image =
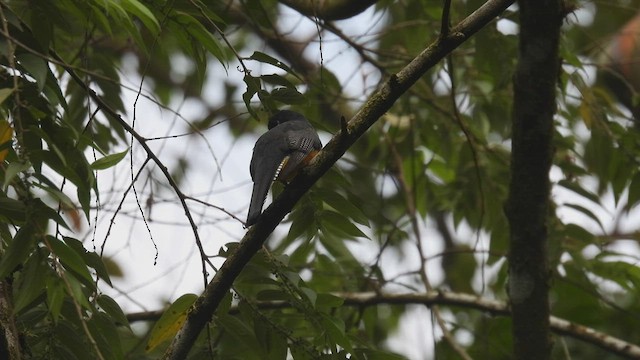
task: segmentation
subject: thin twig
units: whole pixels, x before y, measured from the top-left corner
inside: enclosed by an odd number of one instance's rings
[[[451,4],[451,0],[444,0],[443,3],[443,9],[442,14],[441,25],[440,38],[444,38],[448,36],[450,31],[450,16]]]
[[[112,228],[115,223],[115,219],[120,212],[129,192],[133,186],[133,184],[138,178],[141,174],[146,165],[151,159],[147,157],[130,183],[126,190],[122,193],[121,199],[110,220],[110,222],[106,232],[105,238],[101,246],[100,252],[100,256],[103,257],[105,247],[108,239],[111,233]]]
[[[236,215],[228,211],[224,208],[193,197],[188,195],[184,195],[185,199],[191,200],[199,203],[206,206],[214,208],[224,213],[243,224],[244,224],[244,221],[236,216]]]
[[[187,218],[192,228],[196,243],[202,258],[205,261],[214,269],[213,264],[208,260],[197,229],[197,226],[192,216],[184,195],[170,173],[168,169],[164,164],[150,148],[147,143],[147,140],[137,132],[112,108],[86,84],[82,80],[71,67],[63,65],[64,69],[70,76],[96,103],[99,108],[106,114],[112,118],[122,126],[127,132],[131,134],[142,147],[149,157],[158,167],[164,175],[170,186],[178,197]],[[52,56],[61,63],[64,63],[60,56],[52,51]],[[204,278],[207,278],[206,269],[203,269]]]

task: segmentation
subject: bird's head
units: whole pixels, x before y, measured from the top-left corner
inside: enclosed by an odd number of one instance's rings
[[[270,117],[268,124],[268,129],[271,129],[283,123],[290,121],[302,121],[306,120],[303,115],[294,111],[288,110],[280,110]]]

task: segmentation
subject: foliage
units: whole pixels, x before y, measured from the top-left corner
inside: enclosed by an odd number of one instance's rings
[[[365,14],[373,25],[355,34],[342,32],[356,19],[336,23],[304,18],[292,25],[290,12],[274,1],[205,2],[198,0],[72,0],[50,1],[8,0],[0,1],[0,173],[1,301],[2,329],[16,328],[24,357],[64,359],[160,357],[196,297],[172,293],[172,306],[148,328],[132,327],[122,309],[136,309],[116,291],[124,266],[110,244],[129,230],[117,227],[115,219],[134,218],[137,240],[150,239],[160,258],[174,250],[160,240],[165,229],[174,229],[185,246],[196,247],[205,283],[215,271],[213,262],[225,259],[235,246],[234,219],[245,217],[236,197],[226,203],[208,184],[200,194],[192,179],[219,184],[227,156],[213,149],[215,136],[243,140],[264,130],[255,120],[265,120],[268,110],[289,106],[305,114],[324,135],[339,132],[341,115],[348,120],[377,85],[397,72],[436,37],[441,27],[442,3],[412,0],[401,5],[381,0]],[[506,300],[506,255],[509,235],[503,207],[508,192],[513,71],[516,63],[515,8],[510,9],[427,73],[298,203],[283,227],[243,271],[191,353],[190,358],[285,359],[345,358],[390,359],[427,356],[391,346],[395,335],[417,322],[432,333],[419,335],[416,350],[432,348],[438,358],[458,358],[460,349],[476,358],[510,358],[509,318],[488,316],[471,307],[433,307],[430,317],[418,318],[415,306],[389,303],[353,305],[345,301],[355,294],[453,291]],[[640,1],[579,2],[580,9],[567,17],[561,47],[563,63],[559,84],[552,174],[554,207],[549,216],[552,314],[628,341],[637,341],[640,288],[638,208],[640,201],[640,136],[628,113],[602,85],[593,81],[608,37],[630,18]],[[611,353],[566,335],[557,337],[554,353],[584,359],[615,358]],[[482,0],[453,3],[450,22],[455,24],[483,4]],[[344,47],[331,59],[324,48],[335,42]],[[181,115],[191,107],[199,110],[198,116]],[[342,68],[357,61],[353,75]],[[310,26],[309,38],[295,27]],[[184,277],[198,277],[197,269]]]

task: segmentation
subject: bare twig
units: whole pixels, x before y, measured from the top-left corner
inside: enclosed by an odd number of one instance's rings
[[[205,252],[198,232],[197,227],[190,210],[186,202],[185,196],[171,175],[168,169],[153,151],[149,147],[145,138],[136,131],[112,108],[91,88],[77,75],[73,68],[66,65],[62,65],[73,81],[75,81],[92,99],[103,112],[112,118],[122,126],[127,132],[131,134],[142,147],[152,161],[156,164],[163,174],[171,187],[178,197],[193,231],[194,237],[202,259],[208,263],[212,269],[216,269],[208,259]],[[65,64],[61,57],[52,52],[52,57],[62,64]],[[206,269],[203,268],[203,273],[205,280],[207,277]]]
[[[442,13],[441,26],[440,37],[443,38],[449,35],[450,27],[450,16],[451,4],[451,0],[444,0],[443,3],[443,9]]]
[[[191,196],[185,195],[184,195],[186,199],[191,200],[206,206],[211,207],[220,211],[226,214],[230,217],[238,221],[244,225],[244,221],[236,216],[236,215],[230,212],[224,208],[210,203]]]
[[[115,223],[115,219],[120,212],[130,190],[132,189],[133,185],[137,180],[146,166],[150,159],[148,156],[143,163],[139,168],[138,172],[137,172],[127,188],[122,194],[121,199],[110,220],[109,225],[106,232],[105,238],[101,246],[100,251],[100,256],[103,256],[105,247],[108,239],[111,233],[112,228]]]

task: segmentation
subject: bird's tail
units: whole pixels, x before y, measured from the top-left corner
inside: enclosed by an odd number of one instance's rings
[[[245,226],[248,227],[256,223],[261,213],[268,191],[270,185],[270,181],[259,181],[254,183],[253,190],[246,223],[245,222]]]

